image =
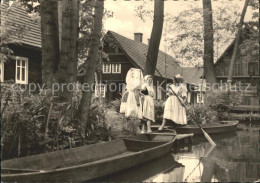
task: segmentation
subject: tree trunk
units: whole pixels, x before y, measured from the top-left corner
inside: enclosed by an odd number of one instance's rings
[[[94,74],[99,61],[99,57],[98,54],[100,43],[102,26],[102,22],[104,6],[104,1],[96,0],[95,7],[94,24],[93,22],[94,26],[92,33],[91,42],[89,52],[89,56],[87,60],[85,65],[83,66],[86,71],[86,74],[83,79],[83,84],[88,84],[89,88],[83,88],[82,95],[82,97],[79,108],[79,117],[81,124],[81,135],[83,139],[85,138],[85,134],[86,126],[88,125],[89,121],[89,112],[91,103],[92,93],[91,87],[94,83]]]
[[[161,38],[162,34],[163,25],[164,15],[164,0],[155,0],[154,3],[154,15],[153,26],[148,49],[147,57],[148,57],[146,61],[144,71],[144,75],[154,75],[155,71],[155,68],[157,64],[157,61],[160,43]]]
[[[212,11],[211,0],[203,0],[203,13],[204,33],[204,58],[203,56],[204,64],[204,71],[206,82],[212,85],[213,84],[217,82],[215,69],[214,64],[214,49],[213,45],[214,41],[213,34]]]
[[[238,31],[236,37],[235,43],[232,56],[230,63],[228,75],[227,82],[229,83],[233,82],[232,81],[233,74],[234,64],[236,60],[239,44],[242,30],[243,23],[249,1],[250,0],[245,0],[245,2],[242,12],[240,20],[238,27]]]
[[[65,84],[63,88],[62,89],[62,93],[59,93],[67,100],[65,101],[71,102],[72,96],[72,92],[73,86],[69,84],[72,84],[76,82],[77,66],[77,49],[78,27],[79,20],[78,11],[78,0],[63,0],[63,3],[61,3],[62,9],[62,25],[60,26],[62,30],[61,33],[61,49],[60,56],[59,69],[57,73],[58,82],[61,84]]]
[[[57,5],[58,5],[57,1],[49,0],[41,0],[40,3],[41,3],[40,7],[41,21],[41,34],[42,34],[41,38],[42,42],[42,82],[45,83],[45,87],[50,88],[53,82],[54,78],[55,71],[56,71],[59,59],[59,43],[58,22],[58,16]]]

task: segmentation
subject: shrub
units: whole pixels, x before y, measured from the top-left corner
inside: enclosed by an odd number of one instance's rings
[[[235,106],[241,104],[242,99],[241,94],[240,92],[217,91],[208,91],[205,95],[204,101],[206,102],[202,105],[197,104],[195,105],[187,106],[188,109],[191,114],[196,117],[197,121],[201,122],[202,123],[209,123],[218,122],[221,120],[227,119],[230,113],[230,106]],[[189,121],[194,120],[188,114],[187,117]]]
[[[81,91],[74,91],[72,103],[71,105],[60,101],[58,97],[52,96],[51,91],[45,90],[37,94],[28,95],[23,90],[13,90],[12,85],[1,87],[1,113],[2,111],[1,120],[2,126],[1,130],[2,136],[1,140],[2,148],[2,159],[13,158],[19,156],[25,156],[74,147],[82,145],[82,140],[80,136],[80,124],[77,117],[79,104],[81,97]],[[104,106],[97,103],[97,101],[93,100],[90,113],[91,123],[87,131],[88,134],[85,143],[95,143],[101,141],[108,140],[109,134],[107,126],[105,123]]]

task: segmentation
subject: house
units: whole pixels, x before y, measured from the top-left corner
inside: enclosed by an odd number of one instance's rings
[[[120,98],[125,89],[124,90],[125,85],[124,85],[127,72],[131,68],[138,68],[143,70],[145,65],[148,46],[147,44],[143,43],[142,33],[134,33],[134,40],[125,37],[117,33],[112,31],[108,31],[105,36],[104,39],[103,51],[109,55],[109,61],[104,61],[102,64],[102,71],[99,78],[101,78],[103,85],[101,85],[102,96],[106,97],[111,100],[116,98]],[[181,68],[177,62],[169,55],[159,50],[158,56],[157,65],[156,67],[162,75],[163,77],[160,76],[156,70],[153,80],[154,78],[154,83],[155,99],[166,99],[166,91],[165,93],[166,84],[171,82],[172,79],[176,74],[181,73]],[[119,89],[112,91],[105,90],[105,84],[109,85],[113,83],[114,87]]]
[[[250,26],[249,24],[245,24],[242,33],[241,39],[239,45],[239,49],[237,58],[234,67],[233,80],[236,84],[240,82],[241,90],[248,89],[244,93],[244,98],[243,105],[259,105],[259,100],[258,96],[259,92],[259,77],[260,79],[259,70],[259,37],[257,40],[252,38],[254,34],[256,35],[260,34],[258,28],[254,26]],[[235,39],[227,48],[219,58],[215,64],[216,73],[218,82],[226,83],[227,79],[228,71],[235,43]]]
[[[1,4],[1,37],[7,35],[9,40],[7,46],[13,51],[11,59],[5,60],[1,56],[0,65],[0,82],[8,82],[20,84],[37,83],[41,83],[41,32],[40,25],[30,17],[26,11],[18,2],[14,2],[11,6],[6,2]]]

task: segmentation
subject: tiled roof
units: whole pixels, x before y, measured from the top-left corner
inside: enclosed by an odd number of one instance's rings
[[[194,84],[196,85],[201,84],[200,76],[201,78],[203,75],[203,68],[201,67],[183,67],[182,70],[182,74],[184,78],[184,81],[187,83]]]
[[[11,36],[10,37],[12,41],[39,48],[41,48],[41,31],[40,24],[34,21],[33,21],[24,8],[24,7],[17,2],[14,2],[10,8],[9,9],[9,5],[6,1],[5,3],[1,3],[1,27],[3,26],[6,31],[10,31],[21,30],[23,29],[24,34],[20,34],[23,36],[21,37],[17,36],[19,35],[11,34]]]
[[[119,43],[119,45],[123,50],[127,56],[128,56],[135,66],[141,69],[144,69],[146,60],[146,57],[148,49],[148,45],[145,44],[137,41],[132,40],[116,33],[112,31],[108,31],[107,33],[108,35],[112,35],[115,40]],[[163,77],[172,79],[176,74],[180,74],[181,72],[181,68],[177,62],[169,55],[161,51],[159,51],[158,56],[157,67],[156,67],[162,75]],[[160,76],[156,70],[155,72],[155,76]],[[166,74],[165,71],[165,56],[166,58]]]

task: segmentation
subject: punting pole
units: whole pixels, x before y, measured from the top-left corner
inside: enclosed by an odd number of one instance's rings
[[[172,89],[173,88],[169,87],[174,95],[176,96],[181,105],[185,108],[187,113],[191,116],[193,120],[202,131],[205,137],[209,142],[211,145],[216,146],[215,142],[211,139],[211,138],[203,129],[196,120],[196,118],[187,110],[186,106],[182,103],[180,99],[177,95]],[[155,69],[161,77],[163,77],[156,67],[154,66]],[[146,55],[144,54],[147,58],[148,61],[152,64],[152,63]]]

